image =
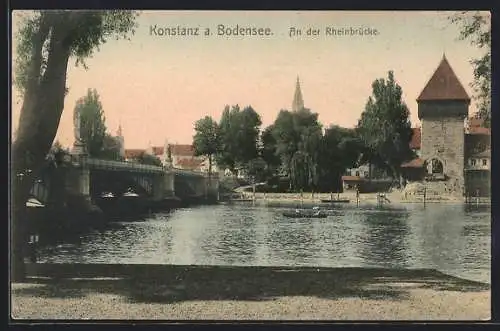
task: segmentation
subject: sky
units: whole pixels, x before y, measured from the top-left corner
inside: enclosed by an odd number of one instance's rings
[[[84,96],[89,88],[97,89],[105,114],[108,131],[114,135],[121,122],[126,148],[146,148],[151,145],[162,146],[165,142],[191,144],[194,133],[194,122],[207,115],[219,120],[225,105],[252,106],[261,116],[264,127],[272,123],[281,109],[291,109],[297,77],[299,77],[305,106],[319,114],[319,121],[326,127],[333,124],[348,127],[355,127],[370,94],[373,80],[387,77],[388,70],[393,70],[396,82],[403,88],[403,100],[409,107],[412,126],[419,126],[416,99],[438,65],[444,54],[468,93],[472,95],[473,68],[468,61],[482,55],[482,51],[464,41],[458,40],[459,29],[446,19],[452,12],[299,11],[287,11],[142,11],[138,19],[138,29],[130,40],[111,40],[105,44],[86,62],[89,69],[74,66],[74,60],[69,64],[67,82],[68,92],[56,139],[69,148],[73,143],[73,110],[78,99]],[[218,25],[223,25],[227,28],[244,27],[269,28],[271,36],[236,36],[218,35]],[[17,128],[22,99],[19,92],[12,88],[12,131]],[[352,28],[372,31],[370,35],[342,36],[327,35],[327,29]],[[166,28],[199,27],[199,36],[160,35]],[[15,35],[19,21],[14,13],[12,26]],[[290,36],[291,28],[301,29],[302,35]],[[319,30],[319,35],[307,35],[307,29]],[[13,59],[15,59],[16,43],[14,36],[12,44]],[[471,103],[470,114],[476,111],[475,104]],[[210,29],[210,36],[204,36],[205,28]]]

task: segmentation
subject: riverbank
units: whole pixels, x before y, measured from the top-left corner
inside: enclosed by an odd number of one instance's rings
[[[431,270],[407,270],[351,268],[308,268],[192,266],[155,265],[58,264],[29,264],[27,268],[29,277],[25,283],[12,284],[12,317],[22,319],[142,319],[176,320],[181,319],[209,319],[294,320],[298,319],[321,320],[457,320],[490,319],[490,287],[486,284],[456,278]]]
[[[297,205],[302,203],[313,204],[320,204],[322,200],[336,199],[345,200],[349,200],[350,204],[356,204],[358,200],[360,204],[378,204],[378,197],[379,193],[362,193],[357,197],[356,192],[348,191],[339,194],[335,193],[313,193],[309,192],[299,193],[255,193],[255,195],[251,192],[242,192],[241,197],[250,201],[255,199],[255,203],[260,204],[293,204]],[[385,197],[389,200],[384,203],[395,204],[418,203],[423,203],[423,196],[415,195],[406,195],[399,191],[394,191],[389,193],[385,193]],[[426,203],[465,203],[464,198],[451,196],[430,196],[426,198]],[[474,199],[469,203],[472,205],[491,205],[491,198],[480,198]]]

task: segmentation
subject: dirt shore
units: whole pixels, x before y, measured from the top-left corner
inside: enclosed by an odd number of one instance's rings
[[[137,319],[184,320],[188,319],[239,320],[360,320],[485,320],[490,318],[490,289],[489,285],[448,276],[432,270],[401,270],[344,268],[218,267],[138,265],[70,265],[39,264],[29,266],[30,277],[26,283],[12,284],[12,317],[19,319]]]
[[[361,193],[358,198],[355,192],[348,191],[340,194],[316,193],[307,192],[302,194],[298,193],[255,193],[255,202],[258,204],[272,204],[289,203],[298,204],[302,203],[313,204],[319,204],[323,200],[334,199],[349,200],[350,204],[356,204],[357,200],[361,204],[378,204],[378,193]],[[388,200],[384,203],[395,204],[418,203],[423,203],[423,196],[417,195],[405,194],[399,191],[392,192],[384,194]],[[465,201],[463,197],[443,196],[427,196],[425,202],[430,204],[434,203],[464,203]],[[489,198],[481,198],[478,200],[473,198],[472,204],[488,205],[492,203]],[[241,193],[243,199],[254,199],[253,193],[249,192]]]

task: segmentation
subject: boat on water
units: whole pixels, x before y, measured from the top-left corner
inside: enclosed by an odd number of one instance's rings
[[[285,212],[284,211],[283,216],[290,218],[326,218],[328,215],[320,210],[319,209],[318,207],[315,207],[311,210],[302,210],[296,209],[296,210],[292,212],[292,211]]]

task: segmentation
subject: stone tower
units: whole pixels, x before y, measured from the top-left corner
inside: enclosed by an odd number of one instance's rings
[[[122,132],[122,130],[121,123],[120,123],[118,128],[116,136],[119,142],[120,146],[120,156],[123,158],[125,158],[125,153],[124,138]]]
[[[296,87],[293,101],[292,106],[292,111],[298,111],[304,108],[304,103],[302,95],[300,86],[299,77],[297,77]]]
[[[441,193],[461,196],[464,191],[464,130],[464,121],[468,114],[470,98],[454,72],[444,54],[441,62],[417,99],[418,107],[418,116],[421,122],[421,156],[423,160],[428,180],[436,182],[435,186],[440,188]]]

